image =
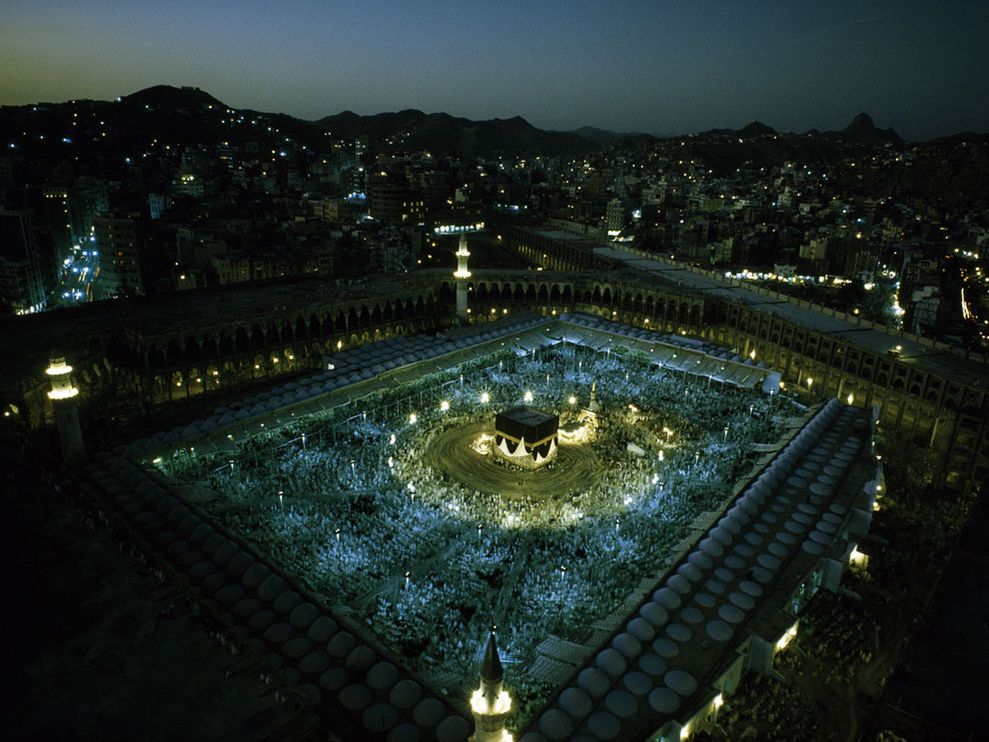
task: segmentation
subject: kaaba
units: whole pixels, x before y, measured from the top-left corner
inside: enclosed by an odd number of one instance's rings
[[[559,416],[535,409],[524,407],[516,407],[496,414],[495,423],[495,450],[504,458],[514,463],[527,468],[534,468],[545,463],[555,455],[558,443]]]

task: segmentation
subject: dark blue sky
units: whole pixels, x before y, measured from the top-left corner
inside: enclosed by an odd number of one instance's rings
[[[229,104],[314,118],[348,109],[364,114],[411,107],[475,118],[523,116],[542,128],[567,129],[585,125],[673,134],[723,126],[741,126],[756,118],[783,130],[843,128],[858,111],[868,111],[880,127],[892,126],[907,138],[920,139],[966,130],[989,131],[989,1],[899,2],[867,0],[808,3],[801,0],[592,2],[581,1],[379,2],[212,0],[180,2],[133,0],[2,0],[0,7],[0,104],[89,97],[108,99],[159,83],[199,86]]]

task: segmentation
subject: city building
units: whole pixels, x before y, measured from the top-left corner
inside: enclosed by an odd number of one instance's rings
[[[143,238],[137,213],[118,213],[113,215],[97,216],[94,220],[95,245],[100,252],[103,290],[108,297],[140,295],[144,293],[144,285],[142,277],[142,260]]]

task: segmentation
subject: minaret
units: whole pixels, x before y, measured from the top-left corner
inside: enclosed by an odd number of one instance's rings
[[[78,408],[78,388],[74,387],[72,380],[72,367],[66,364],[64,357],[58,353],[53,353],[46,374],[50,377],[52,388],[47,394],[52,403],[60,439],[63,458],[68,462],[75,461],[83,457],[85,453]]]
[[[468,268],[468,260],[470,253],[467,247],[467,242],[466,235],[461,234],[458,249],[455,254],[458,259],[458,266],[453,276],[457,279],[456,304],[456,308],[457,316],[464,319],[468,318],[468,288],[467,281],[472,275]]]
[[[470,703],[475,722],[474,742],[512,742],[512,736],[505,728],[505,722],[511,708],[511,699],[507,691],[503,690],[503,671],[498,652],[494,628],[491,628],[480,671],[480,686],[471,696]]]

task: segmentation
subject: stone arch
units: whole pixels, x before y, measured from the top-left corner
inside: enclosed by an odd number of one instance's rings
[[[215,360],[219,358],[220,352],[219,344],[217,340],[211,336],[207,336],[203,341],[201,345],[201,358],[205,360]]]
[[[236,328],[234,342],[235,344],[236,352],[245,354],[249,352],[251,347],[251,344],[248,332],[243,326]]]
[[[218,343],[219,353],[224,356],[234,355],[236,352],[234,341],[230,334],[224,330],[220,335]]]
[[[194,362],[200,358],[201,349],[196,339],[190,335],[185,338],[184,358],[189,362]]]
[[[440,286],[439,297],[440,302],[444,304],[451,304],[454,300],[454,293],[449,284],[450,283],[444,281]]]
[[[168,344],[166,353],[167,359],[167,364],[170,366],[180,366],[183,362],[183,353],[177,338],[172,338]]]
[[[147,364],[150,368],[157,369],[162,369],[166,367],[166,354],[156,345],[149,349],[147,356]]]
[[[277,346],[281,340],[278,329],[274,322],[270,322],[265,333],[265,345],[270,346]]]

